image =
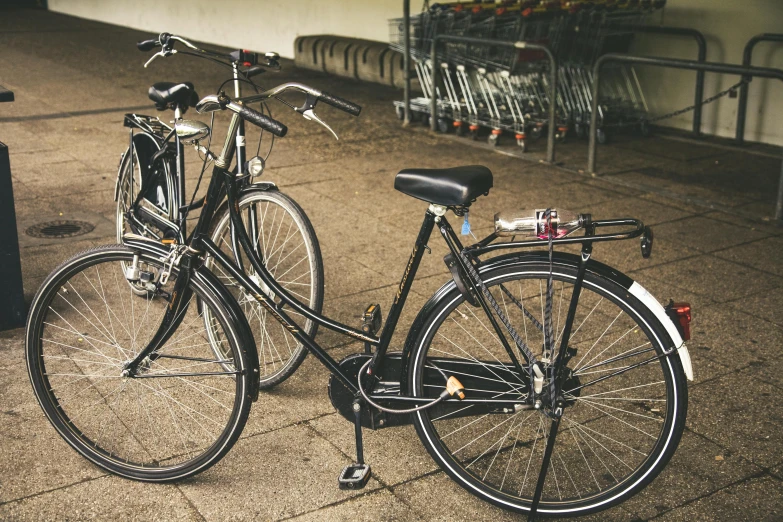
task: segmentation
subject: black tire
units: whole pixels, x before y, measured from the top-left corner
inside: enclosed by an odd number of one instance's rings
[[[191,303],[176,331],[157,353],[161,356],[147,361],[138,374],[147,378],[121,376],[125,365],[153,337],[169,301],[165,292],[151,290],[142,298],[130,290],[118,265],[133,263],[134,251],[119,245],[91,249],[64,262],[50,274],[33,299],[26,330],[26,361],[34,392],[47,418],[66,441],[83,456],[109,472],[135,480],[161,482],[182,479],[208,469],[227,453],[241,434],[251,406],[251,382],[241,342],[243,330],[235,324],[203,276],[195,273],[189,284],[194,296],[200,297],[203,307],[211,309],[217,325],[223,334],[224,350],[232,359],[216,361],[209,342],[205,342],[203,323],[199,320],[197,307]],[[163,266],[158,257],[139,253],[139,267],[157,275]],[[178,274],[174,269],[168,282],[159,288],[170,291]]]
[[[247,228],[250,221],[251,208],[255,204],[256,224],[261,219],[265,223],[257,227],[257,236],[265,266],[285,289],[292,293],[295,298],[318,313],[322,310],[324,290],[323,263],[316,234],[304,210],[291,198],[275,189],[267,190],[258,189],[246,192],[240,198],[240,210]],[[300,343],[256,301],[247,297],[243,288],[211,258],[207,258],[206,266],[217,275],[239,302],[250,324],[257,346],[260,370],[259,389],[268,389],[281,383],[293,374],[307,355],[307,349]],[[234,257],[230,236],[230,218],[227,205],[223,205],[213,218],[210,236],[230,257]],[[303,331],[313,338],[319,325],[288,308],[288,312],[294,320],[298,320]],[[253,269],[242,252],[243,265],[246,271]],[[278,246],[277,238],[285,240],[283,244]],[[208,311],[204,316],[206,322],[210,320]],[[252,240],[254,235],[248,227],[248,232]],[[272,216],[271,222],[266,220],[267,216]],[[269,229],[270,235],[261,232]],[[260,283],[260,278],[251,274]]]
[[[645,487],[663,468],[674,453],[684,427],[687,405],[686,379],[679,358],[673,354],[592,385],[566,396],[570,402],[563,414],[539,510],[540,516],[578,516],[599,511],[622,502]],[[413,415],[417,433],[434,460],[461,486],[482,499],[509,510],[528,513],[539,472],[546,433],[551,421],[541,411],[509,409],[507,413],[478,413],[472,416],[460,408],[461,414],[428,409]],[[519,377],[490,327],[481,310],[469,306],[450,282],[422,313],[416,324],[421,325],[412,338],[409,391],[414,396],[431,396],[442,391],[442,376],[425,369],[430,358],[438,356],[440,368],[466,364],[458,378],[464,382],[466,395],[523,399],[527,388],[515,382]],[[571,390],[621,367],[652,358],[653,350],[659,356],[672,342],[656,317],[622,285],[588,271],[585,281],[569,347],[578,349],[568,366],[578,374],[565,383]],[[501,282],[541,323],[548,264],[540,261],[509,261],[482,272],[483,280],[529,347],[541,358],[543,335],[500,288]],[[576,262],[554,266],[553,324],[556,337],[561,330],[576,272]],[[617,363],[608,360],[624,351],[632,356]]]

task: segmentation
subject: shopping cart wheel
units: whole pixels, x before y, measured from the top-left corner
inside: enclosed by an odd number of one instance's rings
[[[441,133],[448,133],[450,129],[452,126],[452,122],[444,118],[438,118],[437,121],[437,130]]]
[[[608,141],[608,136],[606,132],[602,129],[598,129],[596,135],[597,133],[597,139],[600,144],[606,144]]]
[[[395,112],[397,117],[399,120],[403,120],[405,115],[404,112],[404,108],[400,106],[396,106],[395,108]]]
[[[477,128],[471,128],[470,131],[469,135],[470,139],[475,141],[478,140],[479,136],[479,129]]]
[[[536,127],[532,127],[530,131],[530,135],[534,141],[538,140],[542,137],[543,131],[542,132],[543,127],[539,126],[534,126]]]
[[[498,134],[490,133],[487,138],[487,141],[489,145],[493,147],[497,147],[499,144],[499,136]]]
[[[516,141],[517,145],[522,153],[526,151],[526,144],[525,139],[521,138],[518,138]]]
[[[455,133],[457,136],[464,137],[466,134],[466,130],[467,126],[463,123],[459,122],[460,123],[462,124],[458,125],[455,125]]]

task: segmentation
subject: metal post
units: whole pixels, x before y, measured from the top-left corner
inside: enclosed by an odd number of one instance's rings
[[[642,33],[694,37],[698,46],[697,62],[706,62],[706,53],[707,49],[705,36],[700,31],[689,28],[662,26],[641,26],[618,24],[613,24],[612,27]],[[704,89],[704,71],[697,71],[694,100],[693,133],[695,137],[701,136],[702,111],[702,105]]]
[[[406,126],[410,123],[410,90],[411,86],[410,69],[410,0],[403,0],[404,40],[404,75],[405,79],[404,88],[404,116],[403,125]]]
[[[749,86],[746,82],[740,87],[738,105],[735,140],[738,145],[744,144],[744,138],[748,98]],[[763,33],[755,36],[748,41],[744,49],[742,66],[751,66],[753,51],[756,45],[762,41],[777,42],[783,42],[783,34],[767,33]],[[743,79],[749,81],[749,77],[743,77]]]
[[[23,326],[26,315],[26,309],[23,292],[23,285],[14,201],[8,149],[4,143],[0,142],[0,285],[3,290],[0,296],[0,330],[4,330]],[[15,99],[12,92],[0,86],[0,102],[11,102]]]
[[[609,62],[631,63],[699,71],[738,75],[744,77],[757,77],[778,79],[783,81],[783,70],[771,68],[746,66],[712,62],[704,62],[656,57],[648,57],[612,53],[601,56],[596,62],[594,68],[593,99],[591,105],[591,121],[590,128],[587,172],[595,176],[597,132],[597,118],[598,94],[600,83],[600,71],[603,65]],[[783,221],[783,167],[782,169],[779,184],[775,215],[776,220]]]
[[[490,46],[511,47],[518,49],[530,49],[544,52],[547,56],[550,66],[550,87],[549,126],[546,162],[554,163],[555,159],[556,106],[557,94],[557,61],[554,55],[547,46],[535,43],[521,41],[513,42],[501,40],[445,35],[435,35],[432,40],[430,55],[432,60],[432,96],[430,102],[430,128],[433,133],[436,129],[437,100],[435,93],[440,68],[436,62],[436,55],[438,43],[444,41]]]
[[[778,194],[777,199],[775,214],[775,219],[779,221],[779,222],[783,222],[783,162],[781,165],[781,174],[779,182]]]

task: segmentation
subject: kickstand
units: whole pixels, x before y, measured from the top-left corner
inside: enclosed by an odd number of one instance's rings
[[[528,522],[533,522],[536,518],[538,506],[540,501],[551,458],[556,437],[560,422],[560,416],[553,419],[550,429],[540,472],[533,500],[531,505],[531,509],[528,516]]]
[[[371,471],[370,466],[364,463],[363,449],[362,428],[361,420],[362,412],[362,402],[359,398],[353,401],[353,409],[355,416],[354,420],[357,458],[355,463],[344,468],[341,473],[338,479],[339,488],[348,490],[361,489],[366,486],[371,476]]]

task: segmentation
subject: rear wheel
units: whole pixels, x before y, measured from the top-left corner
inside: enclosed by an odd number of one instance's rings
[[[635,494],[655,477],[672,455],[683,431],[687,404],[687,392],[682,366],[676,356],[658,358],[671,343],[662,325],[639,301],[618,284],[588,272],[579,302],[571,338],[567,380],[563,389],[566,402],[539,508],[541,516],[577,516],[608,508]],[[417,335],[410,364],[410,392],[415,396],[435,396],[442,391],[442,378],[433,367],[449,370],[464,384],[467,397],[519,400],[519,406],[492,410],[474,405],[420,411],[413,417],[418,434],[435,461],[469,492],[506,509],[529,512],[552,420],[542,411],[523,409],[528,395],[528,377],[519,375],[481,309],[471,307],[456,289],[446,293],[430,311]],[[549,264],[518,262],[492,269],[481,277],[523,340],[540,359],[545,338],[536,323],[542,324]],[[576,274],[576,266],[554,266],[553,327],[557,340],[562,332]],[[647,361],[651,361],[613,377],[612,372]]]
[[[172,235],[172,229],[168,231],[164,228],[155,225],[159,222],[151,216],[156,216],[161,220],[170,221],[170,214],[163,209],[170,209],[171,187],[168,186],[170,180],[167,164],[163,162],[158,162],[158,168],[162,170],[155,178],[161,180],[161,186],[156,190],[157,206],[146,198],[142,198],[136,203],[138,196],[142,189],[142,171],[141,160],[146,159],[150,155],[138,151],[135,142],[133,146],[127,149],[121,160],[117,179],[116,234],[117,244],[123,244],[123,234],[131,233],[159,241],[164,238]],[[134,139],[150,150],[156,150],[157,144],[148,134],[137,134]],[[138,295],[145,295],[146,291],[142,287],[135,283],[128,282]],[[121,262],[122,274],[127,267]]]
[[[26,359],[35,394],[48,419],[70,445],[93,463],[123,477],[146,481],[171,481],[194,475],[216,463],[235,443],[245,424],[251,404],[249,375],[240,343],[241,335],[219,300],[199,276],[191,278],[192,301],[175,332],[157,352],[157,357],[145,359],[135,377],[122,375],[125,367],[154,336],[171,298],[170,293],[177,276],[175,269],[166,284],[157,284],[163,265],[157,258],[139,254],[137,265],[144,278],[149,279],[144,297],[136,294],[117,266],[134,264],[134,252],[120,245],[86,251],[64,263],[51,274],[33,300],[26,331]],[[201,316],[194,302],[198,297],[204,311],[209,309],[224,357],[216,359]]]
[[[317,237],[305,213],[294,200],[276,190],[254,190],[240,197],[239,206],[243,222],[262,262],[279,284],[295,298],[316,312],[321,312],[323,301],[323,266]],[[280,384],[294,372],[305,358],[307,350],[250,294],[211,257],[205,263],[226,285],[242,307],[253,332],[259,356],[260,374],[259,386],[263,389]],[[234,258],[228,207],[224,206],[213,219],[214,228],[211,234],[212,240],[230,257]],[[315,336],[317,324],[287,307],[287,311],[309,336]],[[269,290],[252,268],[245,254],[241,251],[241,257],[246,274],[265,290]],[[205,311],[204,320],[211,325],[210,311]]]

